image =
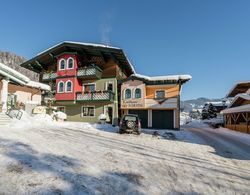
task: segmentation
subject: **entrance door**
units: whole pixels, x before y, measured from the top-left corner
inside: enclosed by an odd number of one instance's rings
[[[133,114],[138,115],[139,119],[140,117],[141,123],[141,127],[143,128],[147,128],[148,126],[148,110],[129,110],[129,114]]]
[[[113,114],[113,107],[109,106],[105,108],[106,112],[107,119],[106,120],[107,123],[112,124]]]
[[[17,95],[13,94],[8,94],[7,103],[7,108],[8,110],[16,107],[17,97]]]
[[[161,129],[173,129],[174,127],[174,117],[173,110],[153,110],[152,113],[152,128]]]

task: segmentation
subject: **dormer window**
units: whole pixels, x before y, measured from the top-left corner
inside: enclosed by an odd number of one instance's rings
[[[59,93],[63,93],[64,91],[64,83],[65,82],[61,81],[58,83],[58,87],[57,92]]]
[[[66,87],[65,91],[68,92],[72,92],[73,91],[72,88],[73,86],[72,81],[67,81],[66,83]]]
[[[74,67],[74,59],[73,58],[69,58],[67,61],[67,69],[73,69]]]
[[[126,89],[125,92],[125,99],[131,99],[131,90],[130,89]]]
[[[66,63],[65,59],[61,59],[59,62],[59,70],[65,70],[65,67]]]

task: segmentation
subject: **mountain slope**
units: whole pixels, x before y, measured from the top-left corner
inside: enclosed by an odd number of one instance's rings
[[[17,55],[13,53],[9,52],[0,51],[0,62],[19,72],[23,74],[29,78],[34,81],[39,81],[39,74],[38,74],[34,72],[24,68],[19,65],[26,61],[27,60],[23,57]]]
[[[223,100],[221,99],[210,99],[202,97],[202,98],[193,99],[191,100],[181,101],[181,110],[187,112],[191,111],[193,109],[202,109],[205,103],[208,102],[220,102]]]

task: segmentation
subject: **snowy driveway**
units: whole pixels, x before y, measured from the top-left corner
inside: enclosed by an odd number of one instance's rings
[[[205,124],[195,122],[188,125],[187,125],[183,127],[204,140],[206,143],[215,149],[216,154],[220,155],[224,157],[229,158],[244,160],[250,160],[250,135],[233,131],[223,128],[213,129],[209,127]]]
[[[122,135],[115,133],[115,129],[109,126],[92,125],[81,123],[69,123],[53,125],[44,123],[35,127],[19,128],[0,128],[0,194],[106,194],[179,194],[183,193],[192,194],[246,194],[250,192],[250,173],[249,160],[228,159],[216,154],[213,148],[207,145],[204,141],[187,131],[173,132],[178,140],[168,140],[161,137],[153,136],[146,132],[139,136],[133,135]]]

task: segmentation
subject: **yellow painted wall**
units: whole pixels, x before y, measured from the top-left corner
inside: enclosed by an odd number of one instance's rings
[[[156,86],[152,86],[148,85],[147,87],[146,85],[146,98],[149,99],[155,98],[155,92],[158,90],[165,90],[165,96],[166,98],[170,98],[177,97],[179,94],[179,85],[174,85],[172,86],[168,85]]]

